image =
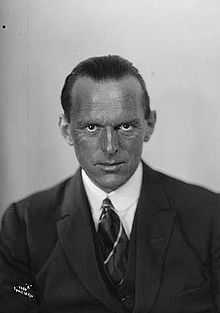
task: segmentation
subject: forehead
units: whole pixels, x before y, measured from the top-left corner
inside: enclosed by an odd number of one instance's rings
[[[142,99],[143,93],[142,88],[139,82],[134,76],[128,76],[118,80],[113,80],[95,81],[90,78],[86,77],[81,77],[77,79],[71,92],[72,106],[72,110],[74,113],[84,111],[91,111],[98,112],[105,111],[103,112],[122,110],[133,113],[135,109],[139,109],[143,110],[142,103]]]

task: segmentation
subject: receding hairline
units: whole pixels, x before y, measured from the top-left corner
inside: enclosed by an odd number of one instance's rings
[[[80,80],[86,79],[87,81],[91,81],[92,84],[95,83],[102,85],[100,84],[119,82],[129,80],[131,79],[136,82],[140,89],[143,94],[144,92],[144,90],[141,84],[138,79],[134,75],[130,74],[126,74],[118,78],[114,78],[108,77],[110,78],[94,79],[94,78],[87,75],[78,76],[72,84],[71,93],[72,94],[74,90],[74,87],[80,84]]]
[[[69,121],[71,109],[73,104],[72,99],[72,95],[76,82],[84,77],[89,78],[92,82],[99,83],[103,83],[111,81],[115,82],[123,80],[127,78],[134,77],[139,83],[140,87],[142,91],[142,96],[145,114],[146,118],[150,115],[150,99],[147,91],[145,82],[143,78],[136,67],[129,61],[119,56],[115,55],[110,55],[104,56],[90,58],[79,63],[66,78],[62,89],[61,96],[61,103],[66,117]]]
[[[76,80],[74,82],[71,89],[70,94],[71,102],[72,102],[70,110],[70,114],[69,118],[71,118],[71,114],[73,114],[75,106],[79,105],[79,98],[78,98],[80,90],[76,90],[75,87],[77,88],[80,86],[77,84],[81,84],[81,88],[84,88],[83,83],[83,81],[84,77],[87,81],[87,82],[91,81],[91,84],[96,83],[101,85],[102,84],[114,82],[119,82],[129,80],[131,79],[137,84],[136,91],[138,87],[138,93],[137,91],[136,95],[140,101],[141,104],[146,115],[146,113],[147,109],[145,101],[146,101],[144,95],[144,91],[138,79],[133,75],[128,74],[118,78],[113,78],[95,79],[87,75],[78,76]],[[127,94],[124,94],[123,98],[128,96],[130,99],[129,90],[133,88],[130,85],[127,89],[125,85],[125,87],[127,90]],[[140,99],[138,94],[140,91]],[[81,78],[81,83],[80,81]],[[85,90],[87,93],[86,89]]]

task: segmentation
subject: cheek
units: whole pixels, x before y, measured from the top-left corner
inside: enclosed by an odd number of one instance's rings
[[[143,144],[143,140],[142,135],[141,137],[139,133],[138,135],[129,136],[125,137],[126,136],[120,136],[119,140],[120,144],[120,146],[122,149],[127,151],[131,155],[139,155],[142,151]]]
[[[98,139],[93,137],[93,138],[86,136],[83,134],[75,132],[73,135],[74,141],[74,146],[76,155],[82,159],[88,159],[92,157],[97,150],[98,146]]]

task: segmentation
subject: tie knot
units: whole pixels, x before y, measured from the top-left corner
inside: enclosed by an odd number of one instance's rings
[[[102,209],[105,211],[109,209],[113,209],[113,206],[111,200],[109,198],[105,198],[103,201],[102,205]]]

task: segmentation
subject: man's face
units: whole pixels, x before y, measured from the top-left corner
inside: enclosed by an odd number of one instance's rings
[[[86,77],[82,77],[77,80],[72,91],[72,109],[70,117],[70,122],[67,126],[69,139],[74,145],[76,156],[81,166],[93,182],[105,192],[109,192],[116,189],[125,183],[132,175],[135,171],[139,163],[142,152],[143,142],[148,140],[153,130],[154,122],[150,124],[145,118],[142,100],[142,89],[137,79],[131,76],[116,80],[109,80],[98,82]]]

